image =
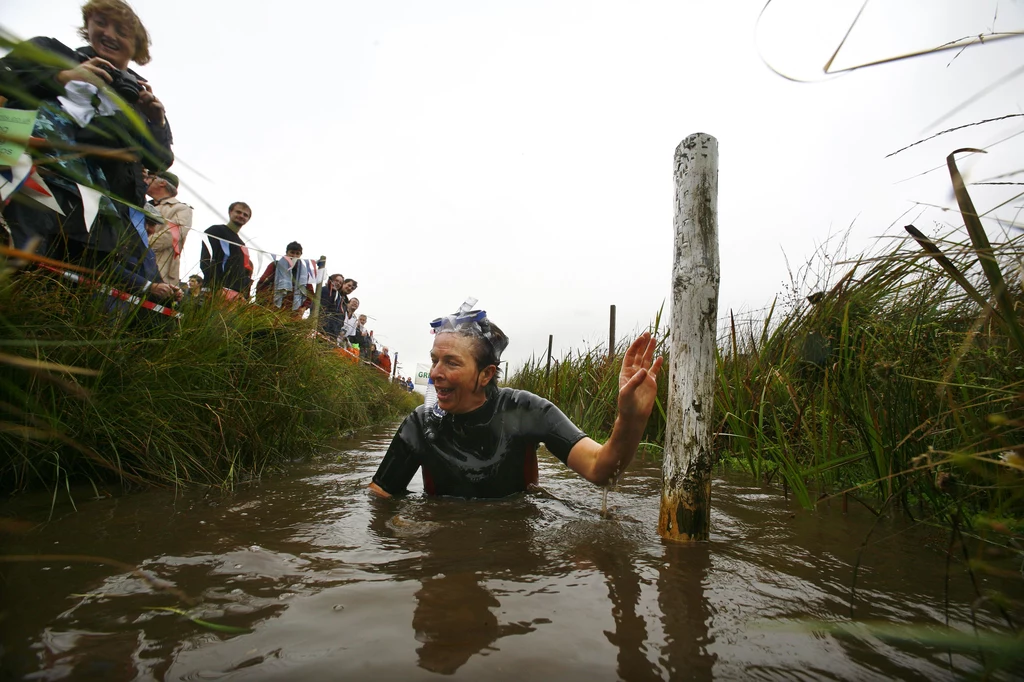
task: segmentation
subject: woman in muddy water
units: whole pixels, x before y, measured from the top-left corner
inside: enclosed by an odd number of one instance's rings
[[[656,341],[646,332],[633,342],[624,356],[620,375],[616,418],[611,436],[603,445],[589,438],[552,403],[529,392],[496,386],[500,356],[509,338],[480,311],[468,311],[465,305],[458,313],[433,321],[435,340],[432,348],[430,378],[436,391],[436,406],[427,404],[416,409],[400,426],[369,487],[382,498],[403,495],[417,470],[421,468],[425,491],[430,494],[472,498],[498,498],[524,491],[538,480],[536,449],[541,442],[563,463],[592,483],[603,486],[615,480],[633,458],[657,396],[657,376],[664,359],[654,359]]]

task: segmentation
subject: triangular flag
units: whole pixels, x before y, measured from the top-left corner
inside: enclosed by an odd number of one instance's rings
[[[172,242],[172,248],[176,258],[180,257],[182,248],[181,229],[178,224],[169,222],[167,228],[171,236]]]
[[[0,170],[0,177],[4,181],[0,185],[0,201],[6,202],[9,197],[22,186],[33,170],[32,158],[26,153],[22,153],[13,166]]]
[[[140,210],[133,207],[129,207],[129,214],[131,223],[139,235],[147,249],[149,248],[149,240],[145,225],[145,214]]]
[[[96,190],[81,184],[77,184],[82,201],[84,217],[85,228],[87,232],[91,229],[93,223],[98,213],[102,193]]]
[[[33,171],[22,187],[21,194],[54,211],[61,215],[65,215],[54,197],[52,192],[48,186],[36,170]]]

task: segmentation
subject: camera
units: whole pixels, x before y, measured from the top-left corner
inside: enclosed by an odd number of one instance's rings
[[[108,73],[112,76],[110,87],[127,102],[131,104],[137,103],[142,89],[137,78],[132,74],[126,70],[110,69],[106,69]]]
[[[104,68],[105,71],[111,75],[111,80],[110,87],[123,99],[128,103],[133,105],[137,103],[142,89],[138,79],[133,74],[126,70],[122,70],[114,68]],[[94,56],[79,49],[76,53],[80,60],[85,62]]]

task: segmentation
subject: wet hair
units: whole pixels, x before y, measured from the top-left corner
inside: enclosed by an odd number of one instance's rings
[[[230,204],[228,209],[229,213],[233,210],[238,206],[241,206],[249,210],[250,214],[252,213],[252,209],[247,203],[240,201],[235,201]]]
[[[286,247],[286,252],[291,251],[297,251],[301,254],[303,251],[302,245],[294,241],[289,243]]]
[[[500,362],[500,354],[507,347],[509,340],[502,330],[485,318],[474,325],[460,325],[452,330],[446,330],[439,333],[452,333],[472,340],[472,355],[477,365],[478,372],[489,366],[495,366],[495,373],[491,379],[485,387],[485,393],[489,398],[494,396],[498,391],[497,382],[501,377]]]
[[[89,0],[82,7],[83,26],[79,30],[79,36],[88,41],[87,25],[90,19],[99,13],[112,20],[117,21],[126,26],[132,34],[135,44],[131,60],[140,65],[146,65],[151,59],[149,48],[151,41],[150,36],[138,16],[128,4],[122,0]]]

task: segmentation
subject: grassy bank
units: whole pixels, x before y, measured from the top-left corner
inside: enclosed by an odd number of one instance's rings
[[[413,408],[411,395],[397,389],[374,370],[344,362],[329,346],[311,339],[311,325],[256,306],[184,306],[179,322],[128,305],[112,313],[108,300],[91,289],[42,272],[19,272],[3,267],[0,276],[0,490],[13,491],[39,483],[56,489],[85,478],[98,485],[210,484],[228,487],[313,453],[339,433],[397,416]]]

